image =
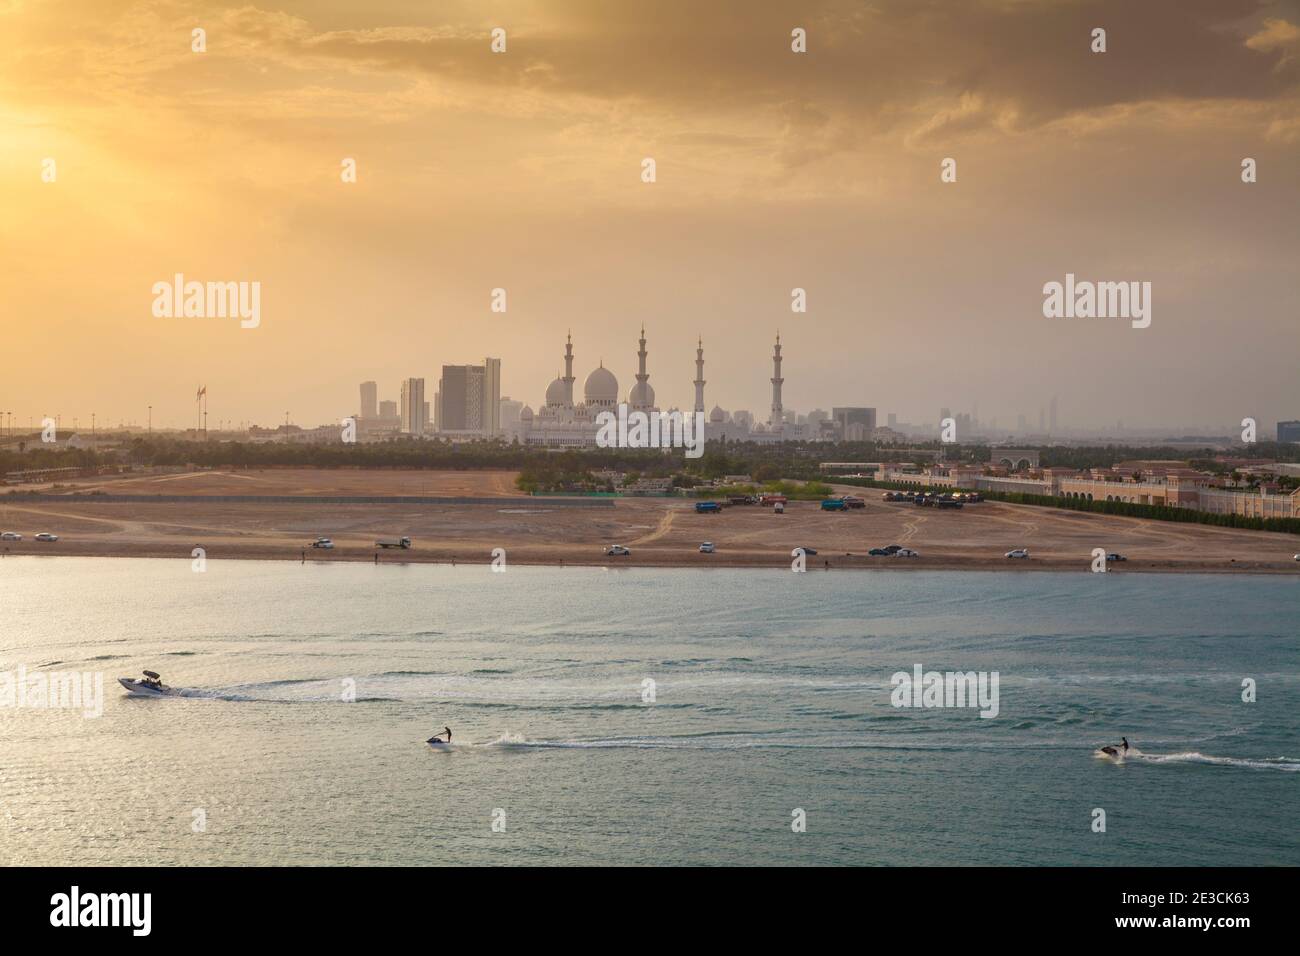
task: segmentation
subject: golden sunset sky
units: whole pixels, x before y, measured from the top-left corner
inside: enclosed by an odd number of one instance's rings
[[[911,422],[936,421],[940,405],[1012,426],[1059,395],[1061,424],[1228,424],[1300,417],[1300,14],[1296,3],[1247,0],[842,0],[725,2],[274,0],[242,5],[193,0],[0,0],[0,406],[24,423],[45,414],[142,423],[152,402],[155,425],[191,425],[196,387],[209,386],[211,421],[318,424],[357,411],[357,382],[378,380],[381,398],[396,399],[400,377],[424,376],[431,397],[441,366],[501,357],[504,392],[537,408],[572,329],[579,382],[602,359],[629,388],[642,321],[660,406],[691,406],[696,335],[704,336],[708,404],[767,413],[772,335],[783,334],[787,408],[870,405]],[[1153,325],[1134,331],[1125,320],[1044,319],[1042,286],[1073,272],[1081,279],[1153,282]],[[242,331],[234,320],[153,318],[151,286],[180,272],[190,279],[262,283],[261,328]],[[808,314],[790,313],[790,289],[807,288]],[[508,290],[509,312],[489,312],[492,288]],[[957,159],[958,182],[940,183],[942,158]],[[791,53],[792,28],[807,29],[808,53]],[[1107,29],[1107,53],[1090,52],[1092,28]],[[1241,182],[1242,158],[1258,161],[1258,183]],[[492,28],[507,30],[507,53],[490,52]],[[343,158],[357,159],[358,183],[340,181]],[[642,158],[656,159],[657,183],[640,182]],[[206,30],[207,53],[190,51],[194,28]],[[57,181],[42,182],[44,159],[56,160]]]

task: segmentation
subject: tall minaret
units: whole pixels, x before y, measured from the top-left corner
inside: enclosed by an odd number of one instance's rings
[[[702,413],[705,411],[704,402],[704,387],[706,382],[703,376],[704,362],[701,336],[698,342],[696,363],[697,371],[694,383],[695,389],[695,398],[694,411]]]
[[[783,411],[781,389],[784,381],[781,375],[781,366],[782,360],[780,339],[778,330],[775,344],[773,357],[774,371],[771,381],[772,387],[772,399],[771,412],[768,425],[780,427],[783,423]]]
[[[575,380],[573,373],[573,355],[570,332],[567,337],[566,341],[565,364],[565,374],[562,380],[565,386],[565,392],[566,406],[572,408],[574,405],[574,397],[573,388]]]
[[[647,370],[647,357],[646,342],[644,324],[642,324],[638,355],[639,359],[639,371],[635,377],[639,385],[644,385],[648,380],[649,376]]]

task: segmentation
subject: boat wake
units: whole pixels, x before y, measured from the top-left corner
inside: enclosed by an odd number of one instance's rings
[[[1270,758],[1237,758],[1208,755],[1195,751],[1170,754],[1130,754],[1128,759],[1158,764],[1201,764],[1259,770],[1272,770],[1286,772],[1300,772],[1300,759],[1281,756]]]

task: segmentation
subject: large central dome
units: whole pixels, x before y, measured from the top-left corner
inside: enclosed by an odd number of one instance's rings
[[[618,400],[618,385],[616,377],[602,365],[590,373],[586,380],[584,387],[585,400],[588,405],[609,408],[615,407]]]

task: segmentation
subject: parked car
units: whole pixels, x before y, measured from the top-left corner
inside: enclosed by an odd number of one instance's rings
[[[1128,560],[1126,556],[1120,553],[1110,553],[1106,555],[1107,562],[1120,562]]]
[[[883,550],[890,554],[894,554],[900,550],[902,550],[902,546],[895,544],[891,544],[893,545],[886,546]]]
[[[809,547],[802,547],[801,549],[806,556],[814,556],[818,553],[816,549]]]
[[[627,547],[620,545],[613,545],[606,549],[605,554],[611,556],[629,556],[631,553]]]
[[[35,535],[35,541],[48,542],[57,542],[59,539],[57,535],[50,533],[39,533]]]
[[[1011,559],[1028,559],[1030,555],[1028,549],[1021,548],[1017,549],[1014,549],[1006,553],[1004,557]]]
[[[715,501],[702,501],[695,504],[695,511],[698,513],[720,513],[721,509],[721,505]]]
[[[19,533],[7,531],[0,534],[0,540],[7,541],[19,541],[23,540],[23,536]]]
[[[920,555],[917,551],[907,548],[900,548],[898,551],[894,552],[894,557],[917,557]]]
[[[891,552],[883,548],[873,548],[868,551],[869,556],[890,556]]]
[[[333,549],[334,545],[331,539],[325,537],[321,537],[316,539],[311,543],[311,547],[315,549]]]
[[[716,549],[714,544],[711,542],[702,542],[699,547],[699,552],[709,554],[715,553]]]

